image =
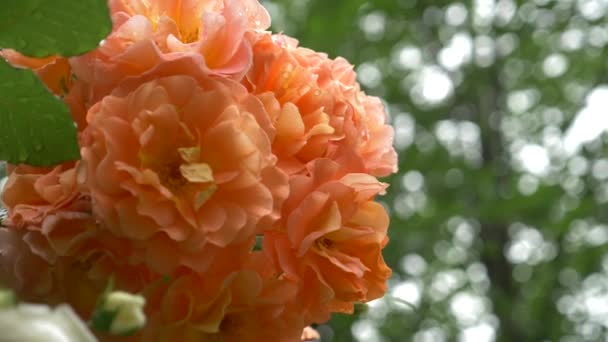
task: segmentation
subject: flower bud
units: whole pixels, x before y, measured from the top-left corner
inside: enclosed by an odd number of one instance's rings
[[[107,294],[102,300],[96,309],[92,319],[92,324],[95,329],[101,331],[114,335],[119,335],[123,336],[132,334],[143,327],[145,325],[146,319],[143,309],[146,300],[140,295],[135,295],[121,291],[114,291]]]

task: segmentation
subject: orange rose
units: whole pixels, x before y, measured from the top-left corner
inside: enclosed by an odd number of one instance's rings
[[[81,56],[71,58],[70,62],[77,78],[72,91],[77,93],[68,101],[72,107],[78,107],[79,102],[87,109],[110,93],[127,77],[141,75],[162,62],[189,55],[197,60],[199,68],[207,73],[240,80],[251,64],[252,54],[250,41],[255,39],[257,32],[270,26],[270,19],[266,11],[257,0],[206,0],[202,1],[188,0],[180,1],[150,0],[111,0],[109,4],[113,20],[113,32],[100,45],[96,50]]]
[[[194,0],[174,1],[154,0],[150,1],[138,0],[110,0],[111,11],[117,18],[117,22],[123,21],[127,22],[136,16],[141,16],[147,20],[151,29],[151,35],[162,52],[181,52],[190,51],[200,53],[205,59],[205,64],[210,70],[225,75],[234,75],[244,72],[251,62],[251,50],[245,35],[251,30],[264,30],[270,26],[270,19],[264,7],[256,0],[206,0],[202,1]],[[132,40],[136,41],[143,37],[131,36]],[[120,54],[115,51],[114,55]]]
[[[118,238],[99,228],[92,215],[90,197],[79,188],[74,163],[68,163],[52,168],[38,168],[22,165],[8,167],[9,177],[2,195],[3,204],[9,209],[9,217],[4,223],[10,228],[2,228],[0,235],[0,268],[4,269],[0,278],[0,282],[17,290],[23,298],[50,303],[69,302],[82,314],[88,314],[94,305],[99,291],[103,290],[109,278],[113,276],[122,288],[139,291],[151,276],[138,266],[129,264],[129,259],[133,252],[130,242]]]
[[[271,153],[269,136],[255,119],[267,117],[262,106],[236,83],[202,76],[197,80],[188,76],[160,77],[133,89],[122,87],[89,110],[87,120],[89,125],[83,134],[82,144],[83,168],[98,219],[115,235],[133,240],[137,250],[141,251],[150,267],[161,274],[171,273],[179,264],[195,268],[202,273],[215,257],[225,252],[227,262],[237,262],[236,257],[248,253],[253,238],[260,230],[256,227],[261,220],[275,215],[277,195],[285,192],[279,189],[287,187],[287,178],[275,166],[276,159]]]
[[[7,286],[15,291],[19,294],[27,294],[26,298],[32,298],[43,297],[49,294],[53,288],[53,278],[49,263],[43,258],[33,253],[27,244],[23,239],[25,232],[7,228],[0,227],[0,285]]]
[[[373,176],[385,176],[396,171],[397,157],[392,145],[393,131],[386,123],[386,112],[380,99],[362,93],[352,66],[345,60],[299,47],[293,38],[263,32],[271,24],[267,13],[257,0],[109,0],[114,29],[96,50],[80,57],[31,59],[10,50],[0,50],[0,55],[12,64],[33,69],[45,84],[68,104],[78,128],[82,160],[49,168],[10,165],[2,201],[9,208],[8,228],[0,227],[0,283],[13,287],[23,299],[49,303],[68,302],[86,319],[111,278],[117,289],[144,294],[149,324],[135,336],[106,338],[118,341],[297,341],[319,336],[306,325],[327,320],[332,312],[352,312],[354,302],[370,301],[383,295],[391,272],[380,253],[387,242],[388,214],[373,198],[387,188]],[[253,247],[263,237],[262,252]]]
[[[303,308],[306,319],[318,322],[326,321],[332,311],[351,312],[354,302],[365,302],[382,296],[386,290],[386,281],[392,272],[384,263],[381,251],[388,241],[386,234],[389,218],[384,208],[372,200],[376,195],[384,192],[386,185],[378,182],[375,178],[366,174],[345,173],[335,162],[322,158],[308,166],[308,174],[294,176],[291,180],[291,195],[284,205],[283,216],[275,228],[267,231],[264,236],[264,249],[272,258],[287,278],[297,280],[301,284],[298,304]]]
[[[348,121],[345,125],[345,138],[337,149],[335,159],[343,158],[354,150],[354,153],[361,157],[368,173],[380,177],[387,176],[393,173],[397,172],[398,162],[398,157],[396,151],[392,145],[394,137],[394,131],[393,127],[385,123],[386,117],[386,112],[384,106],[380,98],[365,95],[363,92],[358,92],[356,96],[365,113],[361,118],[361,122],[353,121]],[[342,153],[346,153],[343,157]]]
[[[292,283],[264,277],[255,269],[245,269],[233,273],[222,279],[212,276],[185,275],[161,286],[145,292],[151,320],[142,333],[144,341],[224,341],[228,342],[253,341],[299,341],[304,326],[302,317],[293,312],[284,312],[284,302],[295,294]]]
[[[53,168],[38,168],[25,165],[13,166],[9,167],[9,176],[1,197],[2,201],[9,211],[9,215],[6,224],[12,226],[40,230],[44,221],[49,215],[64,215],[68,213],[90,213],[90,200],[88,196],[78,190],[74,163],[67,163]]]
[[[7,286],[16,291],[20,299],[27,301],[47,303],[53,305],[66,302],[73,306],[80,315],[87,317],[91,314],[98,297],[106,286],[110,277],[113,276],[118,287],[132,291],[140,291],[144,284],[150,283],[154,276],[139,267],[126,264],[120,255],[113,256],[111,250],[103,247],[100,242],[93,243],[80,243],[81,248],[72,256],[59,256],[49,245],[47,238],[38,231],[28,231],[2,227],[0,231],[0,285]]]
[[[39,168],[22,165],[9,167],[9,176],[2,195],[2,201],[8,209],[9,216],[5,222],[13,230],[26,230],[24,238],[34,253],[44,258],[47,262],[54,263],[58,257],[78,254],[82,252],[83,245],[90,244],[90,240],[99,240],[98,230],[91,212],[91,204],[90,197],[78,188],[74,163],[68,163],[52,168]]]
[[[299,47],[296,40],[286,36],[267,34],[255,42],[253,64],[244,81],[249,90],[258,95],[268,107],[274,107],[277,114],[272,119],[276,126],[277,134],[272,148],[279,157],[279,162],[287,172],[294,173],[302,171],[307,163],[317,158],[328,158],[339,161],[348,160],[352,163],[349,167],[350,172],[363,172],[378,176],[385,176],[396,171],[397,156],[392,146],[393,129],[385,124],[386,114],[379,99],[365,95],[360,89],[352,66],[344,58],[330,59],[325,54]]]

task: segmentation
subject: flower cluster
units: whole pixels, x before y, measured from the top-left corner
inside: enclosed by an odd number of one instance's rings
[[[0,283],[13,287],[23,299],[49,303],[69,302],[82,317],[90,318],[98,298],[111,278],[118,290],[142,293],[146,300],[147,325],[133,339],[152,341],[299,341],[305,326],[326,321],[332,312],[352,312],[354,303],[370,301],[383,295],[391,272],[380,253],[387,242],[388,214],[374,199],[387,188],[376,178],[396,172],[397,158],[392,145],[393,134],[381,101],[361,91],[351,64],[302,47],[292,38],[267,31],[271,19],[257,0],[109,0],[114,30],[95,50],[80,57],[31,59],[10,50],[0,51],[0,55],[16,66],[33,69],[50,90],[65,101],[78,128],[82,160],[47,168],[10,164],[1,202],[9,209],[8,228],[0,228]]]

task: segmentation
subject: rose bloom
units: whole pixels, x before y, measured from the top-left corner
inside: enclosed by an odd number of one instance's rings
[[[16,291],[21,297],[24,293],[27,300],[31,298],[36,299],[47,296],[53,289],[54,284],[52,272],[47,261],[43,258],[33,253],[27,244],[23,239],[25,232],[7,228],[0,227],[0,284],[8,287]]]
[[[24,165],[14,166],[9,164],[8,171],[8,178],[1,195],[1,199],[9,214],[6,224],[10,226],[21,228],[27,228],[31,230],[40,230],[47,218],[54,215],[75,217],[82,213],[83,218],[91,212],[90,205],[90,198],[78,188],[74,163],[70,162],[51,168],[41,168]]]
[[[297,41],[287,36],[267,34],[255,42],[253,65],[243,82],[251,92],[258,94],[267,107],[275,109],[269,112],[278,114],[271,118],[276,127],[276,138],[273,144],[273,151],[278,155],[280,165],[290,174],[303,171],[307,163],[317,158],[330,158],[343,164],[349,160],[348,168],[352,172],[363,172],[378,176],[386,176],[396,171],[397,165],[397,154],[392,146],[393,130],[386,122],[386,113],[380,99],[366,95],[360,90],[353,67],[344,58],[329,59],[327,55],[297,46]]]
[[[28,249],[52,264],[56,262],[58,258],[72,256],[84,259],[98,249],[115,256],[128,256],[130,247],[124,242],[99,228],[92,214],[91,199],[87,192],[79,187],[76,170],[78,163],[71,162],[51,168],[40,168],[23,165],[15,166],[9,165],[8,172],[9,176],[2,194],[2,201],[8,210],[8,218],[2,223],[19,232]]]
[[[82,56],[72,57],[70,63],[77,78],[67,100],[73,112],[84,114],[93,105],[107,95],[126,78],[143,74],[162,62],[189,55],[197,59],[198,67],[207,73],[240,80],[251,64],[252,56],[251,42],[256,39],[257,32],[270,27],[270,18],[263,6],[256,0],[189,0],[177,1],[155,0],[110,0],[109,5],[113,20],[113,32],[102,42],[98,48]]]
[[[266,277],[257,268],[247,268],[235,272],[222,279],[217,279],[212,276],[202,276],[191,274],[182,276],[151,291],[144,291],[148,299],[151,321],[142,333],[144,341],[235,341],[299,341],[304,327],[302,317],[294,313],[285,311],[284,303],[296,293],[293,283],[279,280],[273,277]],[[267,263],[263,268],[268,267],[271,263]]]
[[[383,259],[381,251],[388,241],[386,234],[389,222],[389,218],[383,206],[373,200],[376,195],[383,193],[386,186],[367,174],[345,173],[337,163],[327,159],[321,159],[309,164],[306,174],[294,176],[290,182],[292,193],[285,203],[281,220],[273,228],[266,231],[264,237],[264,250],[283,272],[283,277],[299,282],[300,288],[296,307],[301,307],[307,323],[327,321],[331,312],[352,312],[354,302],[366,302],[380,297],[386,292],[386,281],[391,274]]]
[[[225,76],[233,76],[244,72],[251,62],[251,49],[247,34],[267,29],[270,25],[270,18],[264,7],[256,0],[186,0],[182,1],[146,0],[110,0],[110,9],[115,21],[116,35],[111,35],[99,51],[102,55],[107,52],[109,56],[117,56],[123,53],[130,53],[129,48],[136,48],[136,44],[148,38],[152,38],[157,48],[164,53],[183,52],[195,52],[204,57],[205,65],[209,71]]]
[[[129,264],[128,244],[119,242],[116,238],[109,237],[102,232],[86,239],[77,236],[70,244],[71,252],[67,253],[61,249],[55,249],[57,244],[49,243],[46,237],[37,231],[28,231],[11,227],[1,227],[0,232],[0,284],[13,289],[21,300],[56,305],[62,303],[70,304],[82,318],[89,318],[95,307],[98,299],[112,278],[116,287],[131,292],[138,292],[162,277],[141,266]],[[65,229],[73,229],[73,226]]]
[[[144,84],[120,88],[90,109],[87,118],[88,126],[82,135],[82,171],[93,201],[93,209],[103,226],[117,236],[132,240],[141,261],[160,274],[169,274],[180,265],[204,272],[218,260],[222,261],[218,268],[231,268],[247,257],[255,236],[260,230],[258,222],[278,215],[276,211],[287,192],[287,177],[275,166],[276,158],[271,152],[269,132],[262,128],[256,119],[262,120],[268,116],[259,102],[236,82],[199,75],[198,79],[188,76],[154,77]]]
[[[154,276],[148,271],[130,262],[132,247],[129,241],[117,237],[99,227],[93,218],[90,197],[79,185],[76,170],[78,163],[66,163],[52,168],[40,168],[22,165],[8,167],[8,179],[2,193],[2,203],[8,210],[8,218],[2,223],[9,227],[0,229],[0,283],[12,287],[22,299],[53,304],[68,302],[81,314],[86,315],[91,312],[99,293],[103,290],[111,276],[115,277],[115,282],[125,289],[138,292]]]
[[[113,239],[106,234],[102,240],[92,214],[90,197],[78,187],[75,164],[70,162],[51,168],[38,168],[25,165],[14,166],[9,165],[8,172],[9,176],[2,193],[2,203],[8,210],[8,217],[3,223],[13,230],[18,231],[26,245],[22,246],[51,264],[55,263],[59,257],[83,254],[83,245],[89,248],[94,244],[106,244]],[[7,264],[13,262],[15,258],[7,258],[5,254],[0,262]]]

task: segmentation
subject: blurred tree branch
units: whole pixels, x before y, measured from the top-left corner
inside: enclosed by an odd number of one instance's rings
[[[487,222],[481,221],[481,240],[483,246],[481,250],[481,260],[486,266],[488,275],[492,285],[488,294],[494,304],[494,310],[500,321],[500,325],[497,335],[499,341],[526,341],[525,334],[513,319],[510,303],[505,303],[505,298],[513,299],[518,297],[518,288],[512,277],[513,267],[505,255],[504,251],[509,241],[508,227],[511,222]],[[481,135],[483,166],[493,171],[494,177],[492,187],[493,199],[496,199],[496,205],[500,205],[500,200],[508,195],[508,182],[511,174],[508,155],[505,149],[502,133],[498,127],[503,114],[502,102],[505,96],[499,77],[501,63],[498,62],[487,71],[487,78],[485,82],[479,82],[477,89],[479,96],[479,100],[477,104],[477,114]],[[485,200],[486,196],[479,195],[478,199]],[[489,184],[480,184],[479,190]]]

